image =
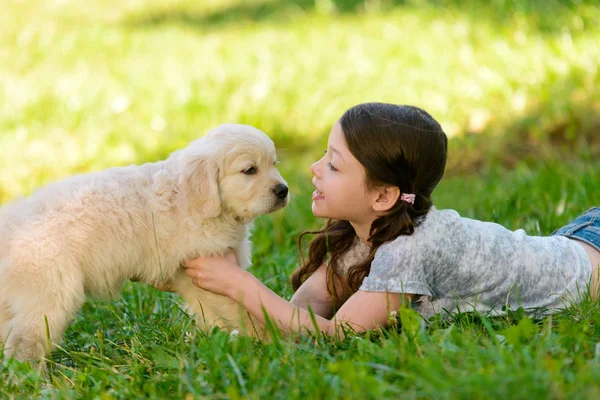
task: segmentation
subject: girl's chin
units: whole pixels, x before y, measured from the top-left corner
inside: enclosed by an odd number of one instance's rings
[[[315,217],[326,218],[328,217],[323,213],[323,212],[321,208],[313,201],[311,209],[312,209],[312,212]]]

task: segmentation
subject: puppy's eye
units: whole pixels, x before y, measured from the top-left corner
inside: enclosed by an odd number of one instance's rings
[[[250,167],[246,169],[241,172],[245,174],[248,175],[253,175],[257,173],[257,169],[254,167]]]

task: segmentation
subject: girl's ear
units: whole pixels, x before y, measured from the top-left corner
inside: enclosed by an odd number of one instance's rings
[[[395,205],[401,193],[399,187],[395,186],[385,186],[375,189],[376,198],[375,199],[372,206],[375,211],[383,212],[388,211]]]

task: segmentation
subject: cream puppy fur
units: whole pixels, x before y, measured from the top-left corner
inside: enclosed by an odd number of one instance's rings
[[[232,329],[251,326],[248,318],[232,300],[200,289],[193,285],[180,265],[181,261],[199,256],[223,254],[234,248],[242,267],[250,266],[249,227],[255,217],[284,207],[290,199],[286,183],[276,168],[275,144],[262,132],[247,125],[224,124],[182,150],[173,152],[165,161],[107,169],[101,172],[71,177],[40,189],[31,196],[0,207],[0,349],[5,341],[4,356],[27,360],[42,360],[51,348],[60,342],[64,332],[82,306],[86,296],[117,298],[124,282],[131,279],[155,285],[167,282],[181,295],[200,323],[207,326],[216,325]]]

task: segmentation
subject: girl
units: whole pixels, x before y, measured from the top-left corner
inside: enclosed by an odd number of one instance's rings
[[[435,314],[474,310],[500,315],[504,305],[516,310],[521,305],[528,313],[541,315],[564,307],[568,300],[581,301],[589,285],[593,296],[598,294],[598,265],[600,261],[600,208],[593,208],[571,223],[548,237],[529,236],[522,230],[510,231],[497,224],[464,218],[453,210],[438,210],[432,206],[431,194],[443,175],[447,156],[447,138],[439,124],[426,112],[416,107],[367,102],[350,108],[332,128],[325,156],[311,166],[314,187],[312,210],[314,215],[329,219],[324,229],[317,233],[310,247],[307,262],[292,275],[295,293],[290,302],[279,297],[248,272],[240,268],[233,253],[224,257],[198,258],[184,263],[188,274],[198,287],[235,299],[256,318],[264,322],[263,308],[283,331],[319,330],[334,335],[342,325],[361,331],[387,325],[389,313],[408,303],[426,319]],[[308,307],[314,311],[316,326]]]

